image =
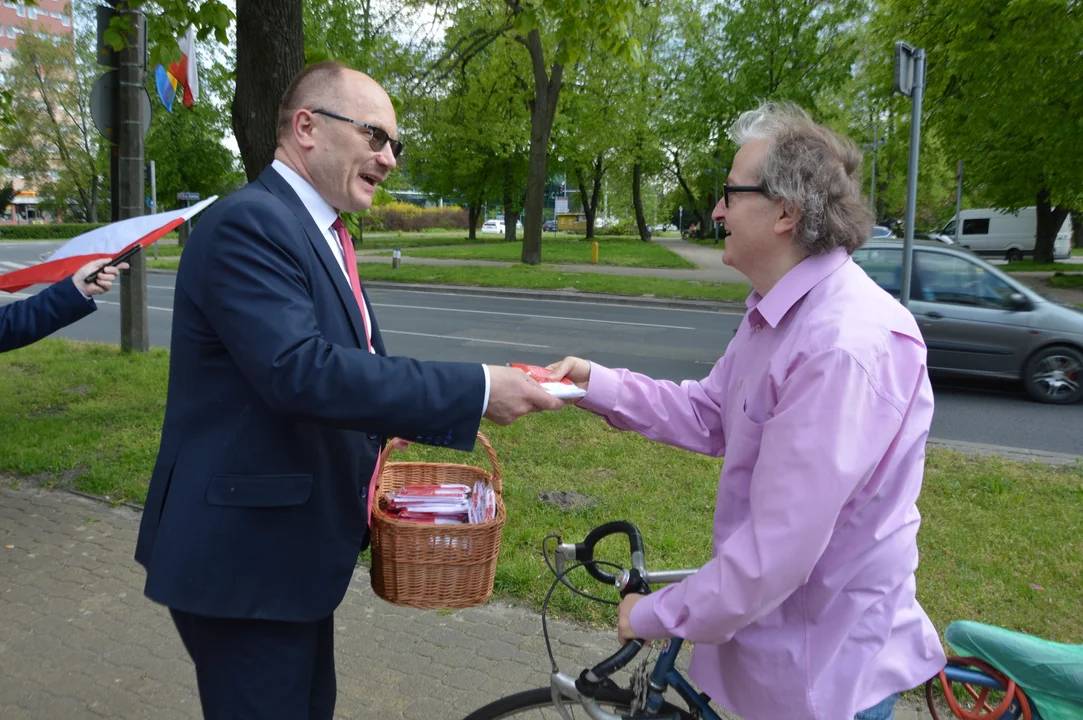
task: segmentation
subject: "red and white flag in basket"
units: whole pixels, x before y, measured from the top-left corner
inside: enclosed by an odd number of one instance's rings
[[[189,208],[163,213],[136,217],[112,223],[75,237],[61,247],[42,263],[0,275],[0,290],[13,293],[34,284],[54,283],[67,277],[92,260],[103,258],[112,258],[137,244],[146,248],[194,216],[216,200],[218,196],[212,196]]]

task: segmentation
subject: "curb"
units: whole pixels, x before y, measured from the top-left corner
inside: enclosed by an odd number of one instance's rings
[[[987,455],[998,456],[1005,459],[1026,462],[1038,462],[1055,466],[1072,465],[1078,463],[1083,463],[1083,457],[1066,453],[1001,446],[979,443],[929,438],[926,443],[927,447],[952,450],[959,452],[965,455]]]
[[[700,299],[664,298],[596,293],[586,293],[555,290],[540,290],[499,287],[487,287],[467,285],[430,284],[367,280],[363,282],[366,288],[391,289],[401,289],[420,292],[503,298],[547,300],[556,300],[570,302],[582,302],[715,312],[736,313],[744,315],[747,309],[743,302]],[[148,274],[165,275],[177,275],[175,270],[147,269]]]

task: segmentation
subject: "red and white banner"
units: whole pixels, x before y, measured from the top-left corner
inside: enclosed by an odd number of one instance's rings
[[[136,244],[146,248],[194,216],[218,198],[214,195],[189,208],[163,213],[141,216],[109,224],[73,238],[42,263],[0,275],[0,291],[15,292],[35,284],[56,282],[69,276],[84,265],[95,259],[115,257]]]

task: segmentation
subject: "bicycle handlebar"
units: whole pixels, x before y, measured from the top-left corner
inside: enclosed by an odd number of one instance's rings
[[[601,540],[612,535],[622,533],[628,536],[630,547],[632,566],[642,571],[644,567],[644,548],[641,534],[637,527],[628,521],[613,521],[604,524],[592,530],[582,542],[575,545],[575,559],[585,564],[587,571],[598,581],[611,585],[617,585],[617,576],[598,568],[593,562],[595,545]],[[650,592],[648,587],[645,592]]]

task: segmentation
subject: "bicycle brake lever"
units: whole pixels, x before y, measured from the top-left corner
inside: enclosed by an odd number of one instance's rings
[[[576,546],[573,544],[567,544],[559,543],[555,552],[555,565],[557,573],[561,583],[570,589],[577,590],[568,580],[564,572],[567,563],[576,562]]]

